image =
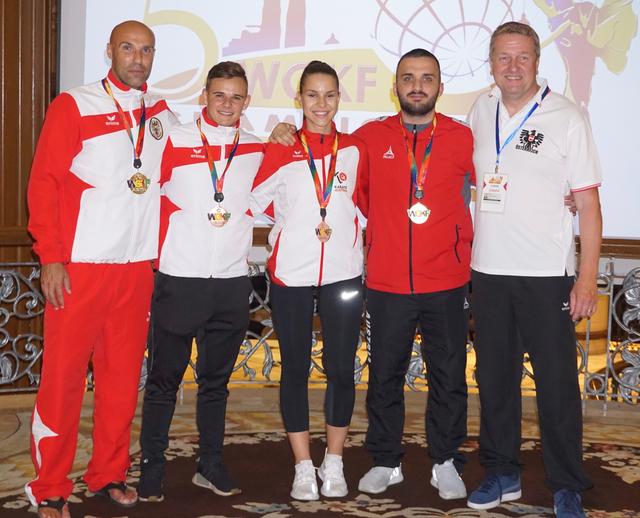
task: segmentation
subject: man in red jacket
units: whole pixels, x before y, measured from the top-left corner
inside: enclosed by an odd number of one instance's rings
[[[426,422],[428,453],[433,463],[431,482],[443,499],[466,498],[466,490],[459,474],[465,459],[458,449],[466,437],[467,391],[465,372],[469,304],[467,300],[472,230],[469,208],[471,182],[475,181],[472,159],[473,141],[471,132],[467,126],[435,111],[436,101],[443,91],[439,62],[433,54],[423,49],[415,49],[402,56],[397,66],[394,90],[402,109],[399,114],[367,123],[354,133],[365,143],[369,160],[368,176],[360,179],[359,207],[368,219],[366,234],[368,343],[370,348],[370,369],[367,402],[369,425],[365,446],[373,457],[374,465],[360,480],[359,491],[380,493],[403,480],[401,465],[403,450],[401,444],[404,420],[404,382],[410,361],[417,327],[421,332],[421,353],[426,364],[429,389]],[[289,143],[287,126],[281,125],[272,138],[282,143]]]
[[[47,301],[45,309],[43,369],[33,416],[31,442],[36,478],[26,485],[26,492],[41,518],[70,518],[66,502],[74,486],[69,476],[75,455],[79,422],[88,364],[92,359],[94,380],[94,420],[92,457],[84,477],[89,490],[127,508],[137,503],[137,493],[125,484],[129,460],[130,431],[137,400],[137,389],[146,341],[153,276],[150,261],[157,256],[158,245],[160,160],[169,128],[175,121],[164,100],[145,93],[155,51],[154,33],[141,22],[127,21],[114,27],[106,51],[113,64],[105,79],[61,93],[49,107],[34,158],[28,190],[29,229],[35,240],[34,248],[42,264],[42,289]]]
[[[368,218],[366,239],[368,340],[370,351],[369,382],[367,397],[369,424],[365,446],[373,458],[374,466],[360,479],[359,490],[371,493],[381,493],[390,485],[403,481],[401,466],[403,451],[401,444],[404,420],[404,381],[411,358],[416,328],[420,329],[422,357],[427,365],[428,397],[426,416],[427,451],[433,463],[431,482],[443,499],[465,498],[466,490],[459,474],[465,459],[458,449],[466,437],[467,388],[465,375],[467,334],[469,305],[467,301],[472,224],[468,206],[474,173],[472,161],[472,135],[468,127],[435,111],[435,104],[443,89],[438,61],[434,55],[424,49],[415,49],[402,56],[397,67],[394,87],[401,109],[399,114],[367,123],[355,133],[366,143],[369,159],[369,179],[362,182],[361,209]]]

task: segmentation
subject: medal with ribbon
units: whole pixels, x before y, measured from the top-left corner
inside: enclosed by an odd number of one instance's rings
[[[215,227],[223,227],[229,220],[232,214],[220,205],[224,199],[223,189],[224,185],[224,181],[228,170],[238,149],[240,134],[239,130],[236,131],[232,144],[232,148],[227,159],[223,172],[220,176],[215,165],[215,161],[206,136],[202,130],[201,123],[201,118],[198,118],[196,122],[207,157],[211,179],[214,189],[214,199],[216,206],[206,214],[210,223]],[[225,149],[222,145],[221,149]]]
[[[409,166],[411,172],[412,184],[414,189],[413,195],[418,201],[407,210],[407,214],[411,221],[417,224],[421,224],[426,222],[431,212],[420,200],[424,197],[424,185],[427,175],[430,162],[436,126],[437,126],[437,118],[434,114],[429,140],[425,148],[421,164],[419,168],[412,148],[407,138],[405,130],[401,127],[405,141]]]
[[[299,131],[299,139],[306,154],[309,168],[314,184],[317,198],[320,208],[320,213],[321,221],[315,229],[316,236],[321,243],[327,242],[331,236],[332,230],[325,220],[327,212],[327,208],[332,194],[337,158],[339,135],[337,130],[334,139],[332,149],[328,176],[323,178],[324,190],[322,187],[320,177],[314,162],[313,155],[303,131]]]
[[[140,170],[142,165],[141,156],[144,143],[144,139],[146,119],[146,108],[144,98],[141,99],[141,112],[137,139],[134,141],[132,126],[129,122],[122,107],[115,97],[107,79],[105,78],[101,82],[104,89],[113,101],[120,117],[121,121],[127,132],[128,136],[133,148],[133,166],[135,170],[134,174],[127,180],[127,187],[135,194],[144,194],[147,190],[150,184],[150,179],[145,176]]]

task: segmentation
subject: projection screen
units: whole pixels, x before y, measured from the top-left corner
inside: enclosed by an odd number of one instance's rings
[[[538,31],[543,45],[539,74],[548,79],[551,89],[568,96],[589,114],[604,170],[604,182],[601,190],[605,236],[640,239],[640,171],[633,149],[639,146],[634,127],[640,116],[640,42],[636,34],[640,0],[478,0],[110,0],[61,0],[61,26],[59,91],[104,77],[110,65],[104,49],[112,26],[126,19],[139,19],[154,29],[157,39],[155,64],[149,83],[151,91],[163,95],[184,123],[201,110],[201,92],[208,69],[219,60],[240,61],[248,72],[252,100],[242,122],[248,130],[265,137],[279,120],[300,123],[300,112],[292,100],[301,70],[310,59],[322,59],[335,67],[341,79],[341,109],[335,120],[340,131],[352,131],[366,120],[397,111],[391,90],[394,68],[400,54],[418,46],[434,52],[441,61],[445,90],[437,110],[464,119],[475,97],[493,84],[487,63],[489,37],[494,27],[507,20],[526,21]]]

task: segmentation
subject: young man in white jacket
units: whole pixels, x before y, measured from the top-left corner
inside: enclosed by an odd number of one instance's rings
[[[159,501],[163,499],[162,482],[169,429],[175,407],[177,392],[190,358],[194,337],[198,348],[197,373],[197,423],[200,436],[200,455],[193,483],[225,497],[240,492],[229,476],[222,460],[228,382],[249,322],[249,298],[251,291],[247,260],[252,238],[253,219],[246,214],[249,207],[249,193],[263,155],[263,142],[239,127],[240,118],[250,101],[245,72],[238,63],[220,62],[209,71],[205,90],[206,106],[196,120],[172,129],[162,161],[161,178],[162,187],[159,265],[152,302],[149,348],[149,373],[144,400],[141,436],[141,477],[138,489],[141,501]]]

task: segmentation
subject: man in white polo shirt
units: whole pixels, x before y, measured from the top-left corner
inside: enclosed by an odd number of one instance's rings
[[[523,353],[528,352],[534,370],[547,486],[554,492],[554,507],[558,517],[583,516],[580,492],[592,485],[582,469],[582,414],[576,364],[574,321],[594,314],[597,294],[596,282],[601,236],[601,217],[598,190],[601,180],[600,166],[589,124],[578,107],[564,97],[551,91],[545,81],[536,79],[540,53],[539,37],[528,25],[510,21],[497,28],[491,39],[490,64],[497,87],[477,100],[468,117],[474,134],[474,162],[477,180],[477,195],[472,263],[473,306],[476,325],[477,376],[481,402],[480,459],[488,475],[467,501],[471,508],[488,509],[521,496],[519,452],[521,436],[521,380]],[[571,192],[574,196],[580,223],[581,252],[577,280],[572,217],[564,205],[564,196]]]

